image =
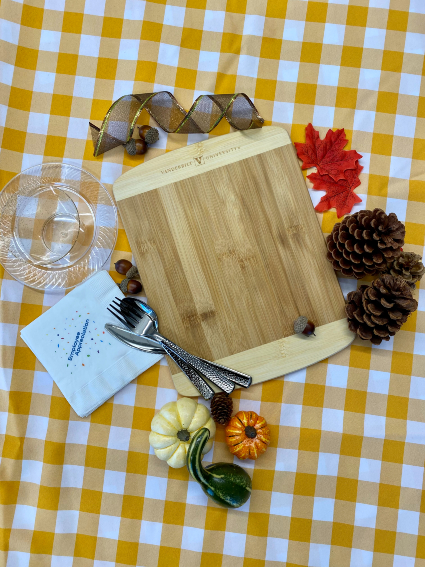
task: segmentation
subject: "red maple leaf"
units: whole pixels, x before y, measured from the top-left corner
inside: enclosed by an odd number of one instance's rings
[[[361,184],[359,176],[363,168],[357,161],[355,169],[345,171],[345,178],[336,181],[328,175],[321,175],[318,173],[313,173],[306,177],[313,183],[313,189],[326,191],[326,195],[323,196],[315,208],[319,212],[324,212],[335,206],[337,212],[337,216],[340,217],[351,212],[353,205],[362,201],[360,197],[353,190]]]
[[[329,175],[336,181],[344,178],[344,171],[356,169],[356,161],[362,157],[361,155],[354,150],[342,150],[349,140],[346,139],[344,129],[333,131],[329,129],[324,140],[320,140],[319,133],[310,122],[306,128],[306,143],[295,143],[298,157],[303,161],[302,169],[306,169],[315,166],[321,175]]]

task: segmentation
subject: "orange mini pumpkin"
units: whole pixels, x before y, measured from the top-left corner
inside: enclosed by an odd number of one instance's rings
[[[264,418],[251,411],[240,411],[233,416],[226,428],[226,442],[231,453],[236,455],[240,460],[251,459],[257,459],[261,454],[265,452],[270,442],[270,431]]]

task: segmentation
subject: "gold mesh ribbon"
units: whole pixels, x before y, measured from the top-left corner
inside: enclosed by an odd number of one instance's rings
[[[166,91],[155,93],[125,95],[114,102],[108,111],[100,129],[90,122],[95,157],[113,148],[128,142],[131,138],[138,118],[144,108],[163,130],[169,133],[208,133],[225,117],[231,126],[238,130],[243,130],[262,127],[264,121],[251,101],[244,93],[212,95],[202,95],[197,98],[187,113],[171,93]]]

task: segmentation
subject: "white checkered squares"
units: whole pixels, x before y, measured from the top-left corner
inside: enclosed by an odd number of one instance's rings
[[[390,372],[385,372],[374,370],[370,370],[369,372],[368,387],[366,391],[381,394],[388,394],[390,379]]]
[[[139,542],[141,543],[155,545],[159,546],[161,541],[162,527],[161,523],[142,520],[141,525],[140,535]]]
[[[203,29],[205,31],[217,32],[221,33],[224,27],[225,13],[224,11],[205,10]]]
[[[53,31],[45,29],[41,29],[39,49],[42,51],[48,51],[56,53],[59,52],[61,36],[61,33],[57,31]]]
[[[315,127],[320,126],[325,127],[332,128],[334,119],[335,109],[333,106],[320,106],[316,105],[314,108],[313,123]]]
[[[239,404],[239,411],[253,411],[257,413],[259,415],[261,415],[261,402],[248,399],[245,399],[241,398]]]
[[[3,279],[0,292],[0,300],[14,302],[18,303],[22,301],[22,297],[24,286],[22,283],[15,280]]]
[[[85,466],[78,465],[64,464],[62,470],[62,474],[61,487],[69,487],[82,488],[83,484]]]
[[[334,499],[328,498],[316,497],[314,498],[313,515],[313,520],[320,521],[325,521],[332,522],[334,513],[334,506],[335,502]]]
[[[357,501],[356,505],[354,525],[364,527],[371,528],[375,528],[377,512],[377,506],[358,502]]]
[[[165,8],[163,23],[165,25],[175,26],[179,27],[183,27],[184,23],[185,11],[184,7],[175,6],[167,4]]]
[[[373,552],[361,549],[352,548],[351,554],[351,558],[350,567],[372,567],[373,557]]]
[[[249,35],[258,36],[262,37],[265,21],[265,16],[245,14],[243,33],[244,36]]]
[[[397,216],[399,221],[403,222],[406,220],[407,206],[408,201],[404,199],[387,198],[386,206],[385,209],[387,213],[394,212]]]
[[[49,418],[43,416],[29,415],[27,425],[26,433],[26,437],[31,438],[37,439],[44,440],[46,436],[49,420]]]
[[[381,465],[381,461],[373,459],[361,458],[360,461],[359,472],[358,479],[362,481],[380,483]]]
[[[337,476],[338,472],[339,460],[339,454],[325,453],[319,453],[319,457],[317,470],[317,474],[320,475],[333,476]]]
[[[425,333],[418,333],[418,331],[415,335],[414,350],[414,354],[418,355],[422,355],[425,356]]]
[[[343,433],[344,411],[340,410],[328,408],[323,408],[322,417],[322,430]]]
[[[415,96],[419,96],[420,92],[421,82],[421,76],[412,74],[405,73],[401,73],[400,78],[400,82],[399,93],[409,95]]]
[[[51,395],[53,386],[53,380],[47,372],[39,371],[34,371],[33,388],[33,393],[48,395]]]
[[[69,138],[79,139],[86,140],[89,133],[89,129],[87,127],[87,120],[82,118],[70,117],[69,120],[67,136]]]
[[[390,176],[393,177],[407,180],[410,179],[410,175],[411,165],[412,160],[410,158],[398,157],[399,156],[391,156],[390,169]]]
[[[7,113],[8,107],[4,105],[0,105],[0,126],[3,127],[5,126]]]
[[[331,547],[330,545],[315,543],[310,544],[308,567],[328,567],[330,559],[330,551]]]
[[[266,561],[285,562],[287,558],[288,544],[288,540],[279,538],[267,537]]]
[[[297,468],[298,451],[294,449],[289,449],[277,448],[276,453],[276,459],[275,470],[291,472],[296,472]]]
[[[418,535],[419,521],[420,517],[420,513],[415,511],[399,509],[398,514],[397,531],[414,535]]]
[[[335,365],[329,363],[327,367],[326,382],[326,386],[329,386],[341,388],[347,388],[348,374],[349,368],[345,366]]]
[[[49,93],[49,94],[53,93],[55,80],[55,73],[42,71],[36,71],[35,74],[33,86],[33,91],[36,92]]]
[[[424,473],[424,467],[404,464],[403,463],[401,483],[401,486],[411,488],[422,490],[423,481]]]
[[[52,561],[50,567],[72,567],[74,560],[74,558],[69,556],[60,556],[52,555]],[[93,565],[93,567],[113,567],[113,565],[109,566],[104,566],[98,565],[96,561],[95,561]]]
[[[326,44],[339,45],[343,45],[344,41],[345,29],[345,25],[336,24],[330,23],[325,23],[325,29],[323,39],[323,43]]]
[[[73,443],[85,445],[87,444],[90,426],[90,422],[74,421],[70,421],[68,425],[67,437],[66,438],[66,443]]]
[[[330,65],[320,64],[319,68],[318,83],[320,85],[334,86],[338,86],[340,67],[335,65]]]
[[[305,383],[306,379],[306,368],[305,368],[290,373],[285,376],[285,382]]]
[[[119,532],[121,517],[105,515],[99,515],[98,533],[98,537],[104,538],[113,539],[117,540],[119,536]]]
[[[270,513],[276,515],[290,517],[292,508],[293,494],[281,493],[272,491]]]
[[[379,438],[384,439],[385,435],[385,426],[386,418],[383,416],[379,416],[375,415],[365,414],[364,423],[364,436],[367,437]]]
[[[18,44],[19,38],[20,29],[20,25],[16,23],[4,19],[0,19],[0,36],[3,41],[13,44]]]
[[[78,76],[75,77],[73,95],[74,97],[89,98],[93,98],[95,82],[94,78]]]
[[[7,562],[6,567],[29,567],[30,553],[16,551],[10,550],[7,556]]]
[[[158,59],[158,63],[165,65],[177,67],[179,59],[180,47],[178,46],[162,43],[161,43],[159,47]]]
[[[425,34],[408,32],[407,31],[406,36],[404,49],[405,53],[409,53],[413,54],[424,55],[425,51]]]
[[[58,510],[57,514],[55,532],[64,534],[77,533],[78,522],[79,516],[79,511],[75,510]]]
[[[161,409],[164,404],[177,400],[177,391],[173,388],[162,388],[158,387],[156,395],[155,406],[156,409]]]
[[[409,11],[414,13],[425,14],[425,5],[422,0],[410,0]]]
[[[0,83],[4,84],[9,86],[12,85],[12,82],[14,70],[14,66],[10,64],[4,62],[0,62]]]
[[[102,163],[101,176],[101,182],[112,184],[122,173],[122,165],[118,163],[106,162],[105,161]]]
[[[44,4],[44,8],[45,10],[49,10],[64,11],[65,9],[65,0],[45,0]]]
[[[116,80],[114,84],[113,100],[117,100],[123,96],[133,93],[134,89],[134,83],[133,81],[125,80]]]
[[[208,498],[202,489],[198,482],[194,481],[190,479],[187,490],[186,503],[201,506],[207,506],[208,502]],[[147,491],[145,491],[145,496],[150,497]]]
[[[242,55],[242,53],[239,57],[238,70],[238,75],[246,76],[256,78],[258,73],[259,57],[256,57],[248,55]]]
[[[294,103],[284,102],[275,102],[273,108],[273,122],[277,122],[285,124],[291,124],[292,122],[294,110]]]
[[[99,55],[100,44],[101,36],[95,36],[82,34],[80,37],[79,55],[81,56],[98,57]]]
[[[394,557],[392,567],[414,567],[415,565],[415,557],[410,557],[398,555],[394,555]]]
[[[425,423],[414,421],[406,420],[406,442],[418,444],[422,444],[425,437]]]
[[[118,57],[121,60],[138,60],[138,56],[140,41],[133,39],[120,39],[120,45]]]
[[[366,28],[365,32],[364,43],[364,48],[369,48],[383,50],[385,44],[386,30],[378,28]]]
[[[123,494],[125,485],[126,473],[124,472],[109,470],[105,470],[103,489],[104,493],[105,492],[116,494]]]
[[[374,127],[375,115],[374,111],[361,110],[357,109],[355,111],[353,128],[358,131],[369,132],[373,132]]]
[[[43,463],[39,461],[27,460],[22,460],[21,478],[21,482],[28,482],[40,485],[41,481],[41,477],[42,473]]]
[[[219,63],[220,53],[216,52],[204,51],[199,51],[198,70],[200,71],[217,72]]]
[[[302,407],[301,405],[291,404],[287,404],[283,403],[281,407],[280,424],[281,426],[300,427],[301,423]]]
[[[108,445],[108,449],[114,449],[119,450],[128,451],[129,447],[131,433],[131,429],[122,427],[111,426],[109,432]]]
[[[19,327],[18,324],[6,323],[1,323],[0,328],[0,345],[7,346],[15,346],[16,344],[17,336]]]
[[[415,399],[425,400],[425,378],[415,376],[411,376],[410,389],[409,397]]]
[[[277,78],[278,80],[286,82],[297,82],[299,70],[299,62],[280,60],[279,63]]]
[[[418,311],[425,311],[425,290],[419,289],[418,292],[419,292],[418,301]]]
[[[223,550],[223,554],[226,555],[236,557],[244,557],[244,554],[246,542],[246,534],[235,533],[226,531],[225,536]]]
[[[164,478],[149,476],[149,474],[146,478],[145,495],[143,495],[147,498],[165,500],[167,487],[167,480],[168,479]]]
[[[380,82],[381,72],[380,70],[360,68],[358,87],[359,89],[368,90],[378,91]]]
[[[105,4],[106,0],[86,0],[85,2],[84,9],[84,13],[87,14],[97,16],[103,16],[105,11]]]
[[[204,535],[204,530],[199,528],[184,526],[183,529],[181,548],[192,551],[202,552],[203,543]]]
[[[397,136],[409,137],[413,138],[415,135],[416,121],[416,117],[400,115],[396,115],[394,133]]]
[[[304,34],[305,22],[303,21],[294,20],[286,19],[284,26],[283,39],[289,41],[302,42]]]
[[[145,0],[126,0],[125,6],[124,19],[132,20],[133,21],[137,20],[141,21],[144,17],[144,13],[146,4]]]
[[[4,435],[6,432],[8,416],[8,412],[0,412],[0,435]]]
[[[17,504],[15,508],[15,512],[13,518],[12,529],[19,529],[34,530],[35,520],[36,516],[37,508],[32,506],[22,505]]]

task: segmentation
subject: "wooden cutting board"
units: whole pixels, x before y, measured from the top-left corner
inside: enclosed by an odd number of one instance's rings
[[[285,129],[270,126],[255,130],[231,133],[175,150],[138,166],[122,175],[114,184],[114,194],[149,302],[158,315],[160,332],[194,354],[250,374],[254,383],[277,377],[315,363],[343,349],[353,341],[354,335],[348,330],[344,312],[344,299],[331,264],[326,260],[326,245],[291,141]],[[317,324],[316,337],[294,335],[293,324],[298,315],[305,315]],[[179,393],[190,397],[199,393],[175,365],[170,365],[175,386]]]

